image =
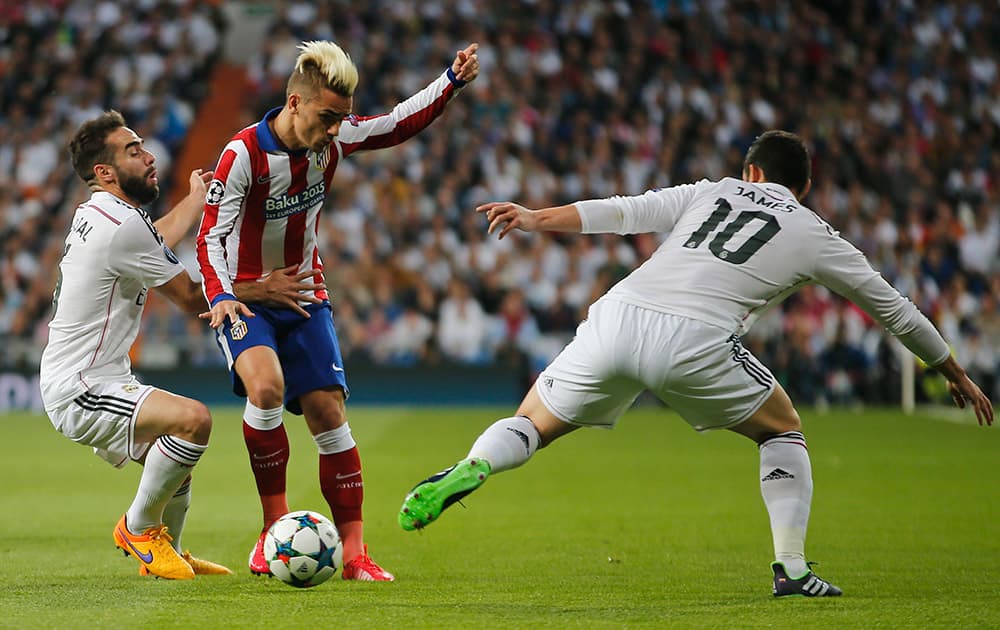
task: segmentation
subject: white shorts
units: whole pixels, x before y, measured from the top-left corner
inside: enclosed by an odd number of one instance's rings
[[[575,337],[538,377],[536,388],[545,406],[557,417],[571,424],[612,428],[643,390],[648,390],[676,411],[697,431],[730,427],[747,419],[766,401],[776,386],[776,378],[751,353],[744,349],[738,336],[716,326],[685,317],[664,313],[609,299],[601,299],[591,306],[587,318],[579,325]]]
[[[131,459],[138,460],[143,456],[151,443],[135,443],[134,438],[135,421],[141,406],[154,387],[140,383],[133,378],[129,381],[111,382],[94,385],[78,397],[61,408],[47,411],[51,422],[58,431],[75,442],[93,447],[95,454],[116,467],[122,467]]]

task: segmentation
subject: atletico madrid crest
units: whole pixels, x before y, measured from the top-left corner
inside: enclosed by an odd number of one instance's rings
[[[230,326],[230,336],[235,341],[241,341],[248,333],[248,328],[246,323],[241,319],[239,319]]]
[[[325,170],[330,162],[330,156],[331,148],[329,144],[325,148],[322,153],[315,153],[313,159],[315,168],[319,170]]]

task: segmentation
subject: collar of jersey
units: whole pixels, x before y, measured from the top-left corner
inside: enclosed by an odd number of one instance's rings
[[[92,200],[97,201],[103,200],[106,202],[112,202],[130,209],[137,210],[141,210],[141,209],[128,203],[109,192],[103,190],[99,191],[92,192]]]
[[[291,150],[285,147],[275,136],[271,131],[268,120],[276,117],[282,108],[278,107],[268,111],[257,125],[256,130],[259,145],[261,149],[267,152],[283,152],[292,155],[302,155],[306,153],[308,149],[296,150]]]
[[[757,185],[772,193],[784,195],[797,203],[797,201],[795,196],[790,189],[783,185],[775,182],[763,182]]]

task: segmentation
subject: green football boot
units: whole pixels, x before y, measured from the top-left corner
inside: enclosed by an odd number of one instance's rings
[[[416,485],[405,498],[398,517],[400,526],[407,531],[421,529],[437,519],[444,510],[476,489],[485,482],[490,472],[490,464],[482,458],[470,458],[461,461],[451,467],[432,476]]]

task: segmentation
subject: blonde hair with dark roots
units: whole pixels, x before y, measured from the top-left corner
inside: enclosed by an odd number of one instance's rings
[[[353,96],[358,82],[358,71],[350,56],[338,45],[329,41],[308,41],[299,45],[300,54],[297,58],[294,70],[289,78],[286,90],[286,97],[294,92],[308,99],[316,96],[323,87],[339,95],[347,97]]]

